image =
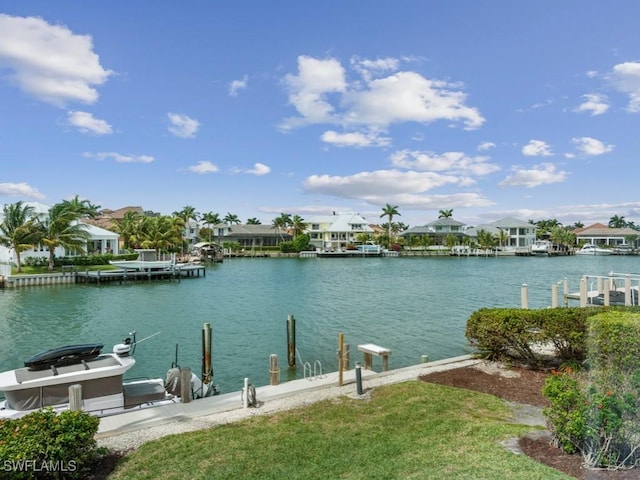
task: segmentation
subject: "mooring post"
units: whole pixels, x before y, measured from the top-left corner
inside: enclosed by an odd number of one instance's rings
[[[522,286],[521,293],[521,308],[524,309],[528,309],[528,288],[527,284],[523,284]]]
[[[180,391],[181,403],[191,403],[191,369],[187,367],[180,369]]]
[[[604,280],[604,284],[603,301],[604,306],[609,306],[610,304],[610,287],[611,289],[610,283],[610,279],[608,278]]]
[[[558,285],[553,283],[552,288],[552,292],[551,307],[553,308],[557,308],[558,306]]]
[[[363,394],[362,381],[361,370],[361,366],[359,362],[357,362],[355,368],[356,385],[357,389],[357,393],[358,395],[362,395]]]
[[[270,385],[278,385],[280,382],[280,370],[278,366],[278,358],[277,354],[270,354]]]
[[[350,367],[350,345],[346,342],[343,347],[344,348],[343,363],[343,369],[344,371],[348,371]]]
[[[580,296],[579,305],[582,309],[583,308],[587,306],[587,278],[588,277],[584,276],[580,279]]]
[[[212,331],[210,323],[204,323],[202,334],[202,382],[207,385],[213,380],[212,362]]]
[[[287,332],[288,354],[288,363],[289,367],[296,368],[296,356],[295,319],[292,314],[288,315],[287,322]]]
[[[81,410],[82,406],[82,387],[79,383],[70,385],[68,390],[69,400],[69,410]]]
[[[338,383],[339,386],[343,386],[343,365],[344,343],[344,333],[340,332],[338,340],[339,343],[338,354]]]
[[[631,306],[632,304],[632,296],[631,283],[631,279],[629,275],[626,275],[624,280],[625,290],[625,306]]]
[[[243,408],[248,408],[249,404],[248,394],[249,392],[249,381],[247,377],[244,378],[243,395]]]

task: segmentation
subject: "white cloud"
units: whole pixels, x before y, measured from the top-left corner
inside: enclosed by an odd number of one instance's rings
[[[241,80],[233,80],[229,85],[229,95],[232,96],[237,96],[239,90],[242,90],[246,88],[248,83],[248,76],[246,75],[245,74]]]
[[[199,161],[196,165],[188,166],[188,170],[194,173],[203,174],[219,172],[219,168],[214,164],[208,161]]]
[[[582,137],[578,138],[573,138],[572,141],[576,146],[577,150],[584,155],[589,156],[596,156],[611,152],[616,147],[613,145],[606,145],[599,140],[589,137]]]
[[[89,153],[87,152],[82,155],[87,158],[94,158],[100,160],[107,160],[111,159],[118,163],[151,163],[154,161],[154,157],[145,155],[124,155],[114,152],[107,152]]]
[[[61,107],[70,102],[94,103],[98,98],[98,93],[94,86],[103,84],[113,72],[106,70],[101,66],[98,55],[93,52],[92,38],[87,35],[76,35],[65,26],[49,24],[41,18],[31,17],[15,17],[0,13],[0,69],[10,71],[8,78],[24,92],[41,100]]]
[[[271,170],[270,167],[264,164],[260,163],[255,163],[253,168],[251,169],[246,170],[244,173],[260,176],[268,174]]]
[[[364,59],[360,59],[357,57],[353,57],[350,62],[354,70],[360,73],[365,80],[368,81],[373,77],[391,71],[397,71],[399,67],[399,60],[391,57],[375,59],[376,60]]]
[[[313,124],[335,124],[372,131],[380,131],[395,123],[408,122],[429,123],[442,120],[464,124],[465,128],[472,129],[480,127],[485,120],[476,109],[465,105],[466,95],[459,89],[461,85],[426,78],[415,72],[399,72],[389,76],[371,80],[367,75],[364,82],[347,83],[345,70],[338,60],[332,58],[324,60],[303,56],[298,58],[298,74],[288,74],[284,80],[289,96],[289,100],[300,116],[285,119],[280,126],[286,130]],[[367,72],[383,72],[398,67],[390,58],[373,61],[358,60],[355,65],[361,73],[365,68]]]
[[[0,196],[21,197],[31,198],[37,200],[42,200],[46,197],[38,191],[38,189],[31,186],[26,183],[22,182],[23,183],[0,183]]]
[[[492,142],[487,141],[483,141],[485,142],[480,143],[477,148],[478,151],[486,151],[488,150],[496,147],[496,144]]]
[[[383,147],[391,145],[391,139],[388,137],[382,137],[372,133],[358,132],[340,133],[330,130],[322,133],[321,140],[324,142],[339,147]]]
[[[610,83],[619,91],[629,96],[629,102],[627,106],[627,111],[634,113],[640,112],[640,62],[626,62],[614,66],[613,70],[607,77]]]
[[[112,127],[105,121],[100,119],[96,119],[91,113],[79,111],[69,111],[67,119],[69,125],[76,127],[83,133],[89,133],[99,135],[107,135],[113,133]]]
[[[538,140],[532,140],[522,148],[522,154],[526,156],[550,156],[554,154],[551,151],[550,147],[546,142]]]
[[[590,112],[592,116],[596,116],[604,113],[608,110],[609,106],[607,97],[605,95],[597,94],[586,94],[582,97],[586,100],[573,111],[580,112]]]
[[[561,171],[556,171],[556,166],[550,163],[543,163],[530,169],[526,169],[515,167],[513,169],[515,173],[506,177],[503,181],[498,184],[501,186],[520,186],[528,188],[536,187],[542,185],[563,182],[567,179],[567,172]]]
[[[390,158],[393,166],[396,167],[424,171],[446,172],[479,176],[490,174],[500,170],[498,166],[488,162],[489,158],[484,156],[470,157],[461,152],[448,152],[438,155],[432,152],[402,150],[393,153]]]
[[[168,129],[174,135],[181,138],[194,138],[201,124],[196,120],[182,114],[168,113],[168,117],[171,124]]]

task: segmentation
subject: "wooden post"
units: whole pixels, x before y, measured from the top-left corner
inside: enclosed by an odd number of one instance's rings
[[[296,340],[295,323],[295,319],[292,314],[288,315],[287,322],[287,333],[288,355],[288,363],[289,367],[296,368]]]
[[[565,278],[563,281],[564,304],[566,308],[567,306],[568,308],[568,301],[569,301],[568,297],[569,291],[568,280]]]
[[[580,281],[580,297],[579,306],[582,307],[586,307],[587,303],[587,279],[586,277],[582,277]]]
[[[248,400],[249,387],[248,378],[244,377],[243,396],[243,408],[245,408],[245,409],[249,407],[249,398]]]
[[[191,378],[192,374],[190,368],[186,367],[180,369],[180,391],[181,403],[191,403]]]
[[[82,386],[79,384],[74,384],[69,386],[68,392],[69,396],[69,410],[81,410],[82,406]]]
[[[201,373],[202,382],[207,385],[213,380],[212,361],[212,331],[210,323],[204,323],[202,334],[202,375]]]
[[[604,306],[609,306],[610,304],[610,288],[611,288],[610,284],[610,280],[608,277],[604,282],[603,302]]]
[[[280,370],[278,366],[278,358],[277,354],[270,354],[270,385],[278,385],[280,382]]]
[[[523,284],[521,290],[521,308],[524,309],[528,309],[528,288],[527,284]]]
[[[345,343],[344,346],[343,365],[343,369],[344,371],[348,371],[350,367],[350,345],[347,343]]]
[[[339,373],[338,384],[339,386],[343,386],[343,370],[344,338],[344,334],[340,331],[338,340],[339,344],[338,353],[338,375]]]
[[[552,296],[551,307],[553,308],[557,308],[558,306],[558,285],[553,283],[552,288]]]
[[[629,275],[625,275],[625,306],[631,306],[632,304],[631,279]]]

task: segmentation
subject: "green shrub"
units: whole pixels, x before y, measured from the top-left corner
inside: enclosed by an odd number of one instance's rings
[[[586,369],[579,371],[567,369],[553,375],[546,382],[543,392],[549,399],[552,406],[544,411],[552,431],[565,451],[570,453],[579,452],[587,464],[594,467],[632,467],[640,464],[640,315],[621,311],[601,311],[587,321],[586,357]]]
[[[52,409],[43,409],[14,420],[0,420],[0,472],[8,473],[11,479],[66,479],[83,478],[91,464],[97,459],[99,452],[95,438],[99,423],[99,418],[80,411],[64,411],[57,415]]]

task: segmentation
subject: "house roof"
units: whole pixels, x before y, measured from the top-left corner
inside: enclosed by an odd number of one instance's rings
[[[595,236],[606,237],[622,237],[632,235],[640,235],[640,231],[635,230],[627,227],[623,228],[611,228],[601,223],[596,223],[586,227],[573,230],[577,237],[591,237]]]
[[[349,232],[355,230],[350,226],[356,224],[362,226],[359,231],[367,233],[373,233],[374,231],[369,225],[365,218],[356,213],[338,213],[340,214],[328,215],[316,215],[304,223],[309,224],[329,224],[329,227],[325,230],[328,232]]]
[[[85,230],[90,234],[93,239],[109,238],[114,239],[118,239],[119,235],[118,234],[90,223],[84,222],[79,222],[87,226],[86,227]]]
[[[443,217],[427,224],[427,226],[464,226],[465,224],[461,222],[457,221],[450,217]]]
[[[491,223],[494,226],[500,228],[519,227],[523,227],[536,228],[535,226],[527,222],[511,217],[507,217],[502,219],[501,219]]]
[[[279,230],[270,225],[259,225],[235,224],[233,225],[225,225],[228,231],[227,236],[279,236],[283,235],[286,236],[291,236],[286,230]]]

